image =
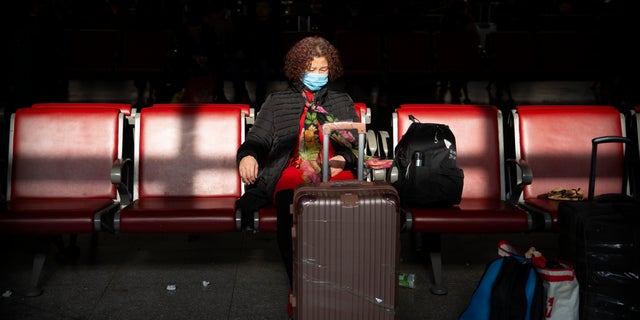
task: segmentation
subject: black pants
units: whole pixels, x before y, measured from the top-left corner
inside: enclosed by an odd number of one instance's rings
[[[275,201],[277,212],[277,239],[279,248],[289,280],[290,287],[292,288],[293,254],[293,248],[291,228],[293,224],[293,216],[290,211],[290,207],[293,201],[293,190],[283,190],[276,193],[275,197]]]

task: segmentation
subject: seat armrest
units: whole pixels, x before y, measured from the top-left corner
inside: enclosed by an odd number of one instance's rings
[[[375,131],[371,129],[369,129],[366,133],[366,138],[367,148],[369,155],[374,157],[378,156],[378,150],[377,135]]]
[[[121,207],[124,207],[130,204],[132,200],[132,196],[129,187],[129,182],[131,178],[132,166],[132,161],[128,158],[116,160],[112,166],[110,174],[111,183],[116,185]]]
[[[137,109],[136,108],[132,108],[131,110],[131,114],[129,116],[125,116],[126,119],[128,124],[132,126],[136,125],[135,124],[135,121]]]
[[[371,124],[372,119],[371,118],[371,108],[366,108],[366,113],[364,115],[365,123],[367,124]]]
[[[369,129],[366,133],[366,147],[365,151],[366,155],[382,160],[393,160],[388,157],[388,145],[387,141],[389,136],[387,131],[377,131]],[[389,168],[375,168],[367,166],[365,169],[365,174],[367,181],[387,181],[387,177]]]
[[[533,180],[532,172],[531,168],[523,158],[517,161],[514,159],[507,159],[506,162],[508,167],[516,169],[516,175],[515,179],[516,183],[512,187],[509,194],[507,196],[507,201],[513,204],[517,204],[522,194],[524,186],[531,184]],[[510,172],[514,172],[512,169]]]
[[[255,110],[254,108],[250,108],[249,111],[249,115],[246,116],[246,123],[247,125],[251,125],[255,124],[255,119],[256,117]]]
[[[381,158],[390,159],[391,159],[395,156],[392,154],[390,154],[389,145],[389,138],[390,136],[388,132],[384,130],[380,130],[379,133],[381,148]],[[390,151],[393,152],[393,150]]]

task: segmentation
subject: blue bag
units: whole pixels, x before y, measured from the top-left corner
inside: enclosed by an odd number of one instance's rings
[[[500,241],[499,246],[499,256],[488,264],[467,308],[460,316],[459,320],[483,320],[506,319],[517,319],[534,320],[543,319],[544,305],[542,280],[538,277],[531,258],[526,258],[505,241]]]

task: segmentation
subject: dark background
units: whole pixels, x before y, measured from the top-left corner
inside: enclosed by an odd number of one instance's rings
[[[0,102],[6,112],[38,102],[65,101],[67,80],[81,78],[104,79],[153,79],[149,85],[158,87],[157,102],[168,99],[183,83],[175,83],[175,73],[181,72],[181,67],[169,64],[180,49],[176,43],[176,36],[185,25],[216,14],[232,29],[212,32],[223,32],[229,40],[218,44],[220,55],[215,58],[220,62],[216,72],[219,79],[235,78],[256,79],[256,68],[246,61],[239,73],[235,66],[236,60],[224,60],[233,55],[240,42],[247,39],[253,44],[252,31],[245,27],[256,17],[253,10],[254,0],[213,1],[201,0],[29,0],[25,1],[4,1],[1,12],[3,51]],[[530,32],[536,34],[548,31],[588,33],[592,50],[583,54],[590,57],[589,66],[597,66],[597,73],[577,71],[569,74],[534,74],[514,68],[511,77],[516,79],[555,80],[561,79],[594,81],[606,88],[615,87],[617,92],[607,89],[602,101],[626,108],[637,103],[636,86],[637,59],[633,49],[638,43],[637,1],[624,0],[510,0],[496,1],[468,0],[468,11],[480,28],[488,32],[503,31]],[[438,32],[442,15],[449,1],[389,0],[350,0],[344,1],[310,0],[271,1],[277,33],[319,33],[332,40],[337,31],[362,31],[379,35],[384,45],[386,33],[398,31]],[[86,29],[130,31],[135,30],[161,30],[169,32],[166,47],[156,54],[159,62],[155,69],[138,66],[120,68],[128,53],[121,32],[116,49],[105,46],[100,52],[112,51],[113,64],[101,69],[90,63],[97,64],[95,54],[78,53],[78,48],[98,46],[104,43],[94,38],[95,43],[85,44],[74,38],[76,31]],[[393,75],[386,68],[387,51],[382,47],[375,52],[356,52],[361,58],[373,55],[380,58],[380,70],[361,70],[360,74],[350,72],[352,65],[345,61],[347,81],[389,80]],[[291,43],[283,40],[277,43],[274,56],[281,56]],[[276,57],[270,68],[271,79],[280,77]],[[434,79],[443,75],[426,71],[413,77]],[[487,72],[476,78],[491,78],[491,68],[487,65]],[[340,52],[346,56],[358,49],[348,48]],[[250,52],[262,54],[261,47],[254,46]],[[147,64],[154,59],[148,53]],[[408,44],[406,50],[410,52],[413,44]],[[435,99],[428,95],[425,102]],[[521,54],[514,49],[513,55]]]

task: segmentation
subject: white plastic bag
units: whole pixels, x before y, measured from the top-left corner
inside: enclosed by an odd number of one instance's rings
[[[574,268],[570,263],[561,261],[555,261],[555,263],[549,263],[544,267],[535,266],[538,274],[543,281],[546,305],[544,314],[546,319],[551,320],[579,320],[579,285],[576,277]]]

